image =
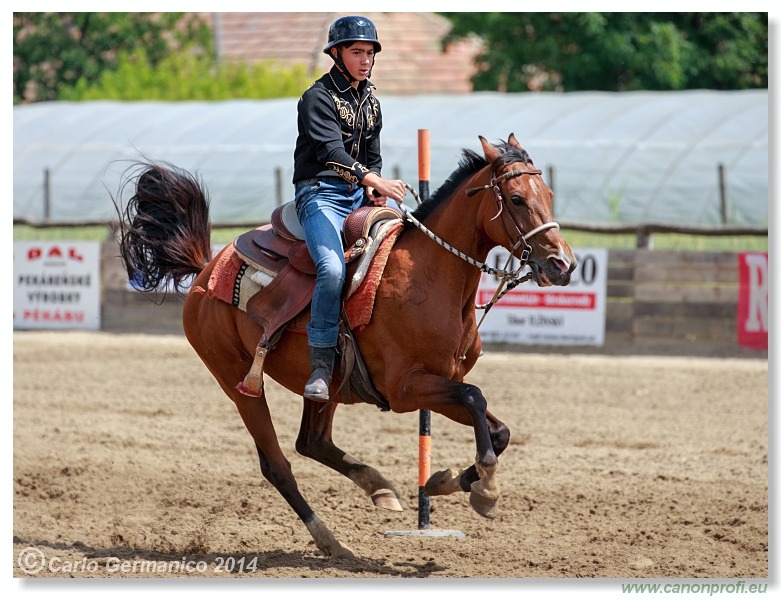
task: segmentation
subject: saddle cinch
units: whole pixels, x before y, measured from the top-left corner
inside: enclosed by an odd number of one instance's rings
[[[304,232],[298,220],[293,202],[289,202],[272,211],[271,223],[241,235],[233,241],[234,251],[223,253],[223,259],[241,263],[232,286],[231,303],[247,313],[263,330],[249,372],[236,388],[245,395],[258,396],[262,394],[263,365],[268,352],[272,350],[286,328],[310,304],[315,284],[315,266],[304,240]],[[351,402],[353,392],[364,402],[389,410],[388,402],[374,389],[352,333],[354,327],[365,325],[370,317],[371,306],[367,306],[367,300],[358,298],[358,291],[369,298],[368,303],[372,304],[379,277],[374,280],[366,275],[371,272],[381,274],[389,250],[403,226],[400,213],[392,208],[366,206],[353,211],[344,222],[343,238],[347,268],[338,348],[341,360],[337,370],[344,402]]]

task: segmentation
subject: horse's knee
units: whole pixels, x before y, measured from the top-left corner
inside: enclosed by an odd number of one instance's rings
[[[296,440],[295,445],[295,449],[298,454],[306,458],[313,458],[313,445],[311,440],[308,436],[300,434]]]
[[[335,447],[330,440],[325,440],[321,437],[315,437],[304,435],[298,437],[295,443],[295,449],[298,454],[305,458],[317,460],[334,450]]]
[[[510,429],[503,423],[498,427],[490,432],[492,445],[497,456],[508,447],[510,440]]]
[[[472,414],[485,415],[487,408],[487,401],[479,388],[471,384],[463,384],[459,392],[459,402]]]

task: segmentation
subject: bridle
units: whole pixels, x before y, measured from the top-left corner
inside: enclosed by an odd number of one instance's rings
[[[411,211],[401,202],[397,201],[404,220],[412,224],[441,246],[488,275],[493,275],[500,279],[497,289],[489,303],[475,306],[479,309],[483,309],[484,313],[469,342],[459,354],[457,366],[466,358],[465,352],[471,345],[488,312],[503,296],[522,283],[534,277],[533,270],[521,277],[520,273],[528,264],[533,250],[528,241],[532,236],[552,228],[560,229],[559,223],[553,221],[542,224],[524,234],[510,211],[506,211],[517,235],[514,239],[504,219],[501,221],[511,247],[510,253],[503,269],[496,269],[465,254],[432,232],[413,216]],[[542,175],[540,169],[517,169],[497,176],[493,173],[490,181],[486,185],[465,190],[466,197],[471,197],[484,190],[493,189],[499,210],[492,220],[503,214],[506,201],[499,186],[501,182],[525,175]],[[518,269],[509,270],[514,254],[523,244]],[[417,203],[421,204],[420,197],[410,185],[405,183],[405,187],[411,192]]]
[[[527,240],[538,233],[553,228],[559,229],[559,224],[552,221],[541,225],[524,234],[511,212],[506,211],[515,230],[516,236],[514,240],[512,234],[508,231],[506,221],[502,219],[502,224],[509,242],[511,243],[510,256],[508,260],[508,265],[514,252],[523,244],[520,260],[520,266],[516,271],[516,275],[527,266],[531,255],[532,249]],[[467,197],[471,197],[480,192],[489,189],[493,190],[497,202],[498,212],[491,220],[498,218],[503,212],[506,201],[500,189],[499,183],[525,175],[539,175],[543,173],[538,169],[517,169],[495,177],[492,171],[492,177],[488,184],[478,187],[465,190]]]

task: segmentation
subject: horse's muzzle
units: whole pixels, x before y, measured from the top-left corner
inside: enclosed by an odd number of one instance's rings
[[[558,255],[549,255],[541,265],[533,260],[530,264],[535,281],[542,287],[554,285],[559,286],[565,286],[569,284],[571,279],[571,275],[577,265],[576,261],[561,253]]]

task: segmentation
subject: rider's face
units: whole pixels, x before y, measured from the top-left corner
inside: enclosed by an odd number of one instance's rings
[[[374,62],[375,50],[374,44],[369,42],[356,42],[349,46],[342,49],[341,52],[342,60],[347,70],[357,82],[363,81],[369,77]]]

